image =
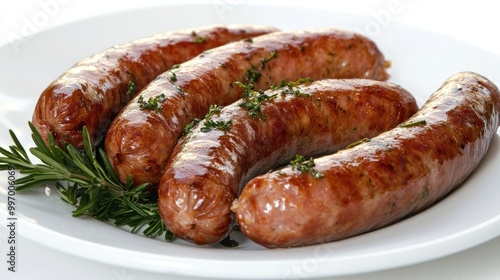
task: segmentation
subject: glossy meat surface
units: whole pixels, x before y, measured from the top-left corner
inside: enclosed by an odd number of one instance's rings
[[[368,78],[385,81],[388,77],[386,71],[387,63],[383,55],[372,41],[360,35],[336,29],[316,29],[312,30],[279,32],[225,45],[205,52],[193,59],[161,75],[128,104],[111,125],[105,143],[106,152],[121,180],[125,181],[128,176],[132,175],[135,185],[145,183],[158,184],[167,161],[185,126],[195,118],[203,118],[212,104],[227,105],[242,97],[243,90],[234,84],[235,81],[255,83],[255,89],[266,89],[273,85],[278,85],[282,80],[291,81],[307,77],[315,80],[329,78]],[[149,110],[142,108],[139,98],[143,100],[161,100],[158,104],[158,110]]]
[[[83,148],[81,133],[83,126],[87,126],[93,145],[102,140],[111,122],[125,104],[153,79],[173,66],[192,58],[204,51],[230,42],[271,32],[276,31],[274,27],[260,26],[232,25],[226,26],[216,25],[192,29],[188,29],[170,32],[136,40],[122,45],[115,46],[93,56],[83,59],[59,77],[43,91],[36,105],[32,120],[35,126],[45,139],[48,133],[53,134],[58,145],[62,145],[66,142],[79,148]]]
[[[458,186],[477,166],[486,153],[500,121],[500,94],[497,87],[490,81],[476,73],[464,72],[450,77],[439,90],[435,92],[421,109],[402,126],[397,127],[357,146],[315,160],[316,170],[324,174],[325,178],[315,179],[309,174],[286,168],[254,178],[244,188],[239,198],[232,207],[242,232],[256,242],[268,247],[293,247],[327,242],[352,236],[382,227],[422,210],[434,203]]]
[[[243,185],[251,178],[288,162],[298,154],[309,156],[335,151],[363,138],[375,136],[394,127],[414,114],[418,108],[413,96],[402,88],[392,83],[361,79],[319,80],[313,84],[267,91],[265,96],[275,96],[261,104],[261,115],[250,116],[251,111],[241,106],[239,101],[221,109],[207,120],[203,120],[177,144],[165,169],[159,188],[159,210],[168,229],[176,235],[198,244],[209,244],[217,242],[227,236],[231,229],[234,217],[230,210],[231,203],[237,196],[239,187]],[[230,122],[229,130],[214,129],[206,131],[207,122]]]

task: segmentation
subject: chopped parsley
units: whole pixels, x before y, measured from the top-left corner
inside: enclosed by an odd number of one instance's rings
[[[201,121],[199,118],[195,118],[192,122],[185,126],[184,130],[184,134],[188,134],[193,128],[193,127]]]
[[[169,81],[174,87],[180,95],[184,96],[185,93],[184,90],[174,83],[178,81],[178,79],[176,73],[172,71],[172,70],[177,69],[181,66],[178,64],[176,64],[172,66],[171,70],[169,70],[166,72],[168,72],[172,75],[169,77]]]
[[[299,171],[303,173],[310,173],[313,177],[317,179],[326,177],[325,176],[325,175],[314,168],[316,166],[312,157],[307,160],[304,156],[300,155],[296,155],[295,159],[290,162],[290,165],[294,171],[296,169]]]
[[[170,71],[171,75],[172,75],[169,79],[171,83],[175,83],[177,81],[177,77],[175,73],[175,72]]]
[[[130,97],[131,96],[134,94],[137,88],[136,80],[135,75],[131,72],[127,70],[126,72],[129,76],[130,77],[130,81],[127,84],[127,88],[126,95]]]
[[[210,106],[209,111],[205,116],[205,122],[201,128],[200,127],[200,131],[205,132],[212,131],[210,130],[216,129],[226,131],[230,129],[232,122],[231,120],[227,121],[215,121],[211,120],[211,118],[214,114],[218,114],[224,106],[220,106],[213,104],[211,105]],[[184,128],[184,134],[188,134],[194,127],[194,126],[200,122],[202,121],[196,117],[193,121]]]
[[[252,66],[246,71],[245,76],[246,81],[253,84],[257,82],[260,78],[262,74],[260,73],[254,65],[250,65]]]
[[[312,96],[311,94],[307,93],[303,93],[299,90],[293,88],[300,85],[310,83],[314,81],[310,78],[301,78],[297,80],[292,82],[287,82],[283,80],[282,80],[278,86],[271,86],[271,89],[274,90],[284,89],[281,93],[281,94],[286,95],[294,95],[298,97],[308,97]]]
[[[211,104],[209,108],[209,112],[206,114],[205,119],[210,119],[214,114],[219,113],[220,113],[223,107],[224,106],[219,106],[215,104]]]
[[[135,91],[137,88],[136,84],[132,81],[129,81],[127,85],[127,89],[126,94],[128,96],[132,96]]]
[[[272,95],[268,95],[262,90],[258,91],[254,90],[254,85],[250,83],[245,85],[240,82],[235,82],[235,84],[244,89],[244,93],[241,101],[238,105],[243,108],[249,111],[249,116],[264,119],[266,119],[266,115],[262,113],[261,104],[275,98],[276,98],[277,94]]]
[[[154,97],[150,97],[146,102],[141,94],[136,102],[140,104],[139,107],[142,109],[150,109],[159,112],[162,110],[161,104],[160,103],[164,101],[166,98],[165,94],[161,94]]]
[[[287,87],[287,88],[294,87],[304,84],[310,83],[314,82],[312,81],[314,80],[308,77],[306,78],[299,78],[298,80],[290,82],[286,82],[285,80],[281,80],[280,84],[276,86],[271,86],[270,89],[275,90],[281,89]]]

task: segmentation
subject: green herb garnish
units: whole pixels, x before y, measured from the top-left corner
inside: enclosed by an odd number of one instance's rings
[[[226,131],[230,129],[232,122],[231,120],[227,121],[214,121],[211,119],[214,114],[216,114],[220,113],[223,107],[224,106],[220,106],[213,104],[211,105],[210,106],[209,111],[206,115],[205,118],[205,122],[203,126],[203,127],[199,129],[203,132],[207,132],[211,130],[216,129]]]
[[[128,71],[125,72],[130,76],[130,80],[127,84],[127,88],[126,95],[128,96],[132,96],[135,92],[137,88],[136,80],[135,76],[132,72]]]
[[[236,247],[240,244],[238,242],[230,238],[230,236],[227,236],[227,237],[220,242],[220,243],[222,246],[230,248]]]
[[[37,187],[44,187],[50,183],[54,183],[57,191],[63,201],[76,207],[72,213],[73,217],[90,216],[99,220],[112,223],[117,226],[127,226],[133,234],[141,231],[145,237],[156,237],[164,235],[164,240],[171,241],[175,239],[175,235],[165,227],[158,211],[158,198],[156,193],[148,190],[150,184],[142,184],[134,188],[132,178],[128,178],[126,182],[122,183],[114,171],[103,149],[93,150],[89,134],[85,126],[82,130],[83,147],[81,151],[68,143],[62,148],[58,147],[52,135],[48,133],[48,144],[45,143],[40,134],[30,121],[29,126],[32,132],[32,136],[35,146],[29,149],[30,153],[43,163],[33,163],[29,157],[27,152],[13,132],[8,130],[15,145],[9,146],[9,150],[0,147],[0,171],[15,168],[22,174],[27,175],[16,180],[16,191],[20,192]],[[228,237],[219,244],[228,247],[238,246],[237,242]]]
[[[287,83],[287,87],[296,87],[296,86],[305,84],[312,83],[314,80],[308,77],[304,78],[299,78],[298,80]]]
[[[154,97],[150,97],[147,101],[144,101],[144,99],[142,95],[138,97],[137,103],[140,103],[139,107],[142,109],[150,109],[155,111],[158,112],[162,110],[161,104],[160,103],[164,101],[166,98],[165,94],[161,94]]]
[[[177,92],[181,94],[181,96],[184,96],[185,94],[184,90],[174,83],[178,81],[178,79],[175,72],[172,71],[172,70],[177,69],[181,66],[178,64],[176,64],[172,66],[171,70],[170,70],[166,71],[168,72],[172,75],[171,76],[169,79],[170,82],[174,87],[177,91]]]
[[[312,82],[314,81],[310,78],[301,78],[297,80],[292,82],[287,82],[284,80],[281,81],[279,85],[270,87],[271,90],[275,90],[284,89],[281,93],[283,95],[294,95],[298,97],[308,97],[312,96],[311,94],[307,93],[303,93],[299,90],[293,88],[301,85]]]
[[[187,134],[193,129],[195,125],[199,123],[201,120],[199,118],[195,118],[192,122],[185,126],[184,131],[184,132],[182,133]]]
[[[262,112],[261,107],[263,103],[276,98],[277,94],[272,95],[268,95],[262,90],[257,91],[253,89],[254,85],[250,83],[245,85],[240,82],[235,82],[233,83],[244,89],[244,93],[242,99],[238,106],[245,108],[249,111],[249,116],[264,119],[267,117]]]
[[[312,157],[307,160],[304,156],[300,155],[296,155],[295,159],[290,162],[290,166],[292,167],[292,171],[296,169],[301,172],[306,173],[310,173],[313,177],[317,179],[326,177],[325,176],[325,175],[314,168],[316,166]]]
[[[177,82],[177,77],[175,73],[175,72],[170,71],[171,75],[172,75],[169,79],[171,83],[173,83]]]
[[[345,149],[348,149],[359,145],[363,143],[368,142],[371,140],[367,138],[364,138],[360,140],[352,143],[348,145]]]
[[[245,74],[245,78],[247,82],[253,84],[257,82],[260,78],[262,74],[257,70],[255,66],[251,65],[251,67],[247,70]]]
[[[200,128],[200,131],[203,132],[208,132],[215,129],[225,131],[229,130],[231,128],[232,122],[231,120],[227,121],[216,121],[209,119],[204,122],[203,127]]]
[[[211,104],[209,108],[209,110],[207,114],[205,115],[205,119],[209,119],[215,114],[220,113],[223,107],[224,106],[219,106],[215,104]]]
[[[270,87],[271,90],[277,90],[285,88],[292,89],[290,88],[305,84],[312,83],[313,81],[313,79],[306,77],[308,78],[299,78],[299,79],[295,81],[287,82],[285,80],[281,80],[279,85]]]
[[[424,120],[418,120],[420,121],[415,121],[401,124],[398,126],[403,128],[406,127],[410,127],[424,125],[426,124],[426,121]]]
[[[49,183],[55,183],[58,192],[62,200],[76,207],[72,216],[91,216],[99,220],[112,222],[118,226],[130,226],[133,233],[143,229],[143,234],[148,237],[159,236],[165,234],[165,239],[172,240],[174,236],[165,227],[157,209],[157,194],[144,190],[150,186],[145,184],[133,188],[131,177],[124,185],[120,182],[103,150],[99,149],[96,156],[92,149],[90,137],[85,126],[82,131],[84,151],[80,151],[69,143],[62,148],[56,145],[52,135],[48,134],[48,146],[43,140],[33,124],[29,123],[32,134],[32,138],[36,146],[28,150],[43,163],[36,164],[31,161],[23,147],[13,132],[9,131],[15,145],[10,146],[10,151],[0,147],[0,170],[7,170],[9,166],[19,170],[21,174],[27,175],[16,180],[16,190],[20,192]],[[68,186],[62,185],[64,180]]]
[[[267,62],[271,61],[271,60],[276,58],[278,54],[278,51],[274,51],[270,53],[272,54],[267,58],[265,58],[261,59],[260,63],[261,69],[264,69],[267,63]]]
[[[126,94],[128,96],[132,96],[135,91],[137,87],[135,83],[133,81],[129,81],[127,85],[127,89]]]
[[[223,106],[219,106],[215,104],[211,104],[213,105],[210,105],[208,113],[204,116],[205,122],[202,128],[199,129],[203,132],[207,132],[211,130],[216,129],[226,131],[230,129],[232,122],[230,121],[215,121],[211,120],[211,119],[213,115],[218,113],[222,110]],[[193,121],[184,128],[184,134],[188,134],[193,128],[196,124],[198,124],[201,120],[197,118],[196,117]]]

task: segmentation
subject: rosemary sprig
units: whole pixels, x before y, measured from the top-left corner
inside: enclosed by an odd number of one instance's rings
[[[133,233],[142,229],[145,236],[152,237],[164,234],[167,240],[171,240],[175,237],[165,228],[157,209],[157,198],[155,193],[144,190],[150,185],[144,184],[132,189],[132,179],[128,180],[126,184],[121,183],[112,168],[103,150],[99,149],[97,157],[93,151],[87,129],[84,127],[82,131],[84,148],[82,152],[73,146],[68,144],[61,148],[56,145],[52,135],[48,134],[48,146],[43,140],[41,136],[32,123],[29,123],[35,147],[28,150],[43,163],[36,164],[32,162],[24,148],[14,133],[9,131],[11,137],[14,143],[9,150],[0,147],[0,170],[7,170],[10,166],[19,170],[21,174],[27,175],[16,180],[16,191],[22,191],[49,183],[55,183],[56,188],[62,200],[76,207],[72,214],[76,216],[88,215],[103,221],[111,221],[118,226],[130,226]],[[62,185],[62,181],[66,182],[67,186]]]
[[[8,130],[15,145],[9,146],[9,150],[0,147],[0,171],[15,168],[22,174],[27,175],[16,180],[16,191],[22,191],[54,182],[56,189],[62,200],[76,207],[72,214],[76,217],[85,215],[93,217],[99,220],[112,222],[117,226],[130,226],[132,234],[142,230],[142,234],[147,237],[154,237],[163,235],[168,242],[176,238],[164,225],[158,210],[158,198],[156,192],[149,191],[150,184],[143,184],[134,188],[132,178],[128,178],[125,184],[120,181],[103,150],[93,151],[88,130],[84,126],[82,133],[84,148],[82,152],[68,143],[62,148],[56,145],[52,135],[48,134],[48,146],[44,141],[34,125],[29,122],[35,147],[28,150],[43,163],[33,163],[22,145],[13,131]],[[227,247],[237,246],[237,242],[228,238],[220,244]],[[67,182],[66,186],[61,182]]]

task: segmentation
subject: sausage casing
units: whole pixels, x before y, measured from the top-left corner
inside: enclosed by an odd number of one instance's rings
[[[136,40],[128,43],[110,48],[100,53],[82,60],[60,76],[43,91],[35,107],[32,122],[45,140],[49,132],[53,135],[57,144],[61,146],[65,143],[69,143],[79,148],[83,147],[81,133],[83,126],[87,127],[94,145],[103,138],[109,125],[121,108],[147,84],[157,76],[173,66],[192,58],[205,50],[225,44],[229,42],[277,31],[274,27],[260,26],[232,25],[227,26],[215,25],[194,29],[188,29],[170,32]]]
[[[418,108],[415,100],[412,95],[402,88],[392,83],[363,79],[318,80],[312,84],[266,91],[266,96],[272,97],[260,105],[260,114],[255,115],[255,110],[251,110],[242,103],[256,96],[251,96],[223,108],[208,119],[203,120],[177,144],[167,165],[159,186],[159,209],[165,224],[169,230],[178,236],[198,244],[208,244],[217,242],[225,238],[232,228],[234,217],[230,209],[232,201],[236,198],[240,187],[253,177],[289,161],[297,154],[310,156],[338,150],[357,140],[377,135],[394,127],[414,114]],[[213,129],[206,131],[208,122],[212,123],[231,122],[228,130]]]
[[[128,104],[111,125],[105,140],[106,152],[120,179],[124,181],[131,175],[135,185],[145,183],[158,184],[165,165],[176,143],[182,134],[185,126],[195,118],[202,118],[208,111],[211,104],[228,105],[242,97],[243,90],[234,84],[235,80],[243,83],[252,82],[256,89],[267,89],[271,86],[280,84],[281,80],[292,81],[307,77],[317,80],[327,78],[370,78],[385,81],[388,77],[386,70],[387,64],[383,55],[372,41],[360,35],[336,29],[316,29],[314,30],[277,32],[247,40],[236,42],[207,51],[174,69],[161,75]],[[156,109],[143,109],[146,101],[158,102]]]
[[[418,112],[403,124],[364,143],[315,160],[315,169],[324,174],[324,178],[316,179],[309,174],[294,170],[290,167],[254,178],[244,188],[238,200],[234,202],[232,209],[236,214],[237,221],[243,233],[256,242],[267,247],[293,247],[332,241],[359,234],[382,227],[422,210],[437,201],[458,186],[477,166],[486,153],[498,127],[500,115],[500,94],[497,87],[490,81],[476,73],[464,72],[450,77],[439,90],[434,93]]]

